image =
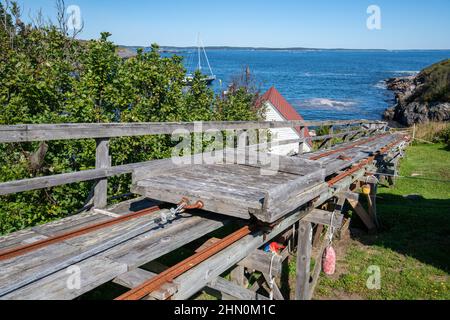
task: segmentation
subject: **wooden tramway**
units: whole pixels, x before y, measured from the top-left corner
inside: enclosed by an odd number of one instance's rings
[[[0,238],[0,299],[74,299],[110,281],[129,288],[140,288],[139,295],[135,296],[136,290],[122,296],[155,299],[188,299],[206,286],[235,297],[262,299],[267,298],[222,279],[220,275],[235,265],[260,269],[271,258],[258,249],[300,221],[301,225],[326,224],[334,217],[336,226],[342,222],[342,215],[317,209],[331,199],[354,196],[350,188],[355,182],[364,179],[367,172],[375,172],[386,157],[394,157],[404,147],[405,137],[400,135],[388,135],[380,132],[375,137],[365,137],[324,150],[288,158],[282,157],[278,163],[280,171],[266,177],[258,174],[263,166],[259,162],[247,164],[251,157],[244,157],[244,163],[214,164],[203,166],[182,166],[174,169],[164,160],[133,167],[133,190],[146,196],[103,210],[98,209],[25,230]],[[251,215],[266,223],[258,223],[246,232],[227,243],[205,248],[190,260],[184,261],[167,277],[159,269],[160,277],[152,269],[152,261],[226,226],[237,224],[244,226],[255,223]],[[165,223],[161,223],[161,216],[170,215],[170,208],[177,205],[181,197],[188,197],[192,202],[202,200],[202,210],[190,210]],[[314,289],[305,284],[298,291],[298,299],[309,299]],[[80,288],[68,286],[69,277],[78,270],[81,276]],[[168,191],[177,195],[163,198],[165,182],[172,187]],[[184,183],[185,189],[174,189]],[[245,185],[245,193],[237,187]],[[219,201],[212,197],[219,194]],[[160,201],[172,203],[164,205]]]
[[[264,222],[272,223],[327,191],[326,178],[342,169],[350,166],[374,155],[389,144],[396,143],[397,137],[392,135],[380,134],[380,135],[360,140],[325,152],[321,151],[317,154],[295,157],[272,156],[261,153],[249,153],[243,152],[242,161],[238,160],[240,152],[230,164],[223,164],[223,159],[219,157],[219,164],[201,165],[175,165],[169,159],[164,167],[156,168],[141,168],[136,170],[133,176],[132,192],[150,198],[173,203],[184,197],[197,201],[202,200],[205,210],[250,220],[251,215]],[[258,161],[265,157],[267,161]],[[366,161],[363,165],[368,165],[370,161]]]

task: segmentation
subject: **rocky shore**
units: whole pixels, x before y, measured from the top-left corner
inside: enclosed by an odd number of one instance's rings
[[[389,121],[394,121],[406,126],[410,126],[416,123],[425,123],[431,121],[450,121],[450,60],[446,60],[425,69],[416,76],[393,78],[386,81],[387,88],[395,93],[395,97],[396,101],[395,105],[386,110],[384,114],[384,118]]]

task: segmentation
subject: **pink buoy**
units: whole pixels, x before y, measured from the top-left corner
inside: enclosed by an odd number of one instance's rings
[[[323,269],[324,273],[328,275],[332,275],[335,273],[336,269],[336,253],[332,246],[328,246],[325,250],[323,257]]]

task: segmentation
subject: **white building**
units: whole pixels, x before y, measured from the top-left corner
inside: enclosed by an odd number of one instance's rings
[[[278,91],[275,87],[271,87],[259,100],[259,104],[265,107],[265,117],[266,121],[304,120],[302,117],[293,107]],[[295,128],[288,128],[270,129],[272,142],[296,139],[311,137],[308,128],[301,129],[299,126]],[[270,151],[271,153],[281,155],[290,155],[299,153],[300,143],[292,143],[294,144],[281,145],[272,147]],[[304,149],[300,152],[310,152],[312,149],[310,140],[302,144]]]

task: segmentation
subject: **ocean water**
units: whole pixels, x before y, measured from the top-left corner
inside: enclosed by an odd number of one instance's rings
[[[218,79],[213,86],[216,93],[225,90],[232,77],[241,74],[247,65],[264,91],[274,85],[305,119],[310,120],[339,119],[381,119],[383,111],[393,103],[393,94],[385,88],[384,80],[393,77],[411,75],[416,73],[427,66],[450,57],[450,51],[349,51],[331,50],[307,51],[285,50],[281,51],[239,50],[208,50],[207,54],[212,68]],[[185,56],[185,64],[188,69],[195,68],[197,61],[196,50],[182,52],[180,55]],[[206,58],[202,57],[202,66],[205,73],[207,69]]]

